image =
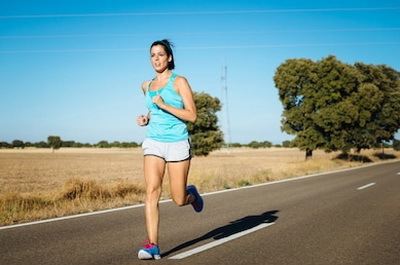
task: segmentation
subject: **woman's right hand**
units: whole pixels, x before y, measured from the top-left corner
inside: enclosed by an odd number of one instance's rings
[[[144,126],[148,125],[148,123],[149,121],[147,116],[143,115],[139,115],[137,119],[137,124],[140,126]]]

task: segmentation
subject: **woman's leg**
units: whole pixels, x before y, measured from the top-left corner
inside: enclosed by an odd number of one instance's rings
[[[158,245],[159,223],[159,200],[161,195],[163,178],[165,170],[165,161],[161,158],[154,156],[149,155],[144,157],[144,173],[146,184],[145,214],[147,231],[149,241],[154,244]]]
[[[170,180],[170,184],[171,196],[174,202],[179,206],[183,206],[192,203],[195,199],[193,195],[187,193],[186,189],[187,181],[190,165],[190,160],[187,160],[179,162],[171,162],[167,163],[167,166]]]

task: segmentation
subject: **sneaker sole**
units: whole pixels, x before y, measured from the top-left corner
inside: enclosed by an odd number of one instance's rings
[[[152,260],[152,259],[156,260],[161,259],[161,256],[159,255],[152,255],[149,253],[143,250],[139,250],[138,255],[138,259],[143,260]]]

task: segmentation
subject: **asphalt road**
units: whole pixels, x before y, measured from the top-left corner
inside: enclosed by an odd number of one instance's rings
[[[286,181],[209,194],[204,195],[205,209],[199,215],[189,207],[178,208],[170,201],[161,203],[161,233],[160,245],[163,257],[160,261],[137,261],[137,251],[145,237],[144,219],[142,206],[103,213],[23,226],[0,228],[0,265],[25,264],[39,265],[44,264],[148,264],[152,262],[159,264],[332,264],[400,264],[400,162],[395,162]]]

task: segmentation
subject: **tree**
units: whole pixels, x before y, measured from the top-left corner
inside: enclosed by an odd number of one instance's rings
[[[76,141],[62,141],[61,147],[69,148],[74,147],[76,143],[74,142]]]
[[[119,141],[115,141],[112,143],[110,143],[110,147],[113,147],[118,148],[122,145],[121,144]]]
[[[394,139],[393,142],[393,149],[397,151],[399,151],[400,149],[400,140]]]
[[[34,147],[41,148],[49,148],[49,144],[47,142],[41,141],[39,142],[37,142],[33,144]]]
[[[355,98],[359,99],[358,91],[362,78],[361,74],[352,66],[338,61],[333,55],[316,62],[316,69],[317,77],[314,88],[309,89],[318,91],[315,92],[315,107],[311,115],[313,121],[318,129],[321,142],[319,148],[329,152],[330,151],[341,150],[346,153],[354,144],[349,144],[348,135],[358,127],[357,125],[363,117],[360,115],[359,104],[355,103]],[[369,94],[370,90],[365,90],[365,94]]]
[[[223,134],[218,125],[218,118],[216,112],[221,111],[221,105],[219,99],[211,96],[205,93],[198,93],[194,92],[194,100],[196,105],[197,113],[197,119],[195,123],[187,123],[188,130],[191,137],[193,150],[194,155],[206,156],[212,151],[220,148],[223,144]]]
[[[378,146],[384,142],[393,139],[394,134],[400,127],[400,99],[400,73],[386,66],[375,66],[358,63],[353,66],[339,61],[333,56],[328,57],[316,62],[306,59],[290,59],[279,66],[274,77],[275,84],[279,91],[279,96],[284,108],[281,129],[287,133],[296,135],[293,143],[301,149],[306,151],[306,157],[312,155],[312,151],[316,149],[322,149],[329,152],[339,150],[347,153],[352,147],[357,151]]]
[[[13,140],[12,145],[13,148],[22,148],[22,150],[25,146],[23,141],[19,140]]]
[[[261,142],[255,141],[251,141],[247,146],[251,148],[257,149],[258,148],[268,148],[272,147],[272,143],[268,141]]]
[[[324,141],[320,134],[320,130],[316,125],[311,114],[315,112],[315,98],[317,98],[315,86],[318,79],[316,68],[318,66],[312,60],[306,59],[289,59],[279,66],[274,76],[274,81],[279,93],[279,97],[284,109],[281,122],[282,123],[281,130],[290,134],[297,135],[293,142],[296,146],[310,154],[310,151],[320,148]]]
[[[138,143],[134,142],[122,142],[121,145],[121,147],[126,148],[136,148],[140,146]]]
[[[374,94],[368,95],[370,107],[370,121],[366,127],[369,134],[373,136],[369,144],[371,147],[378,147],[385,143],[394,139],[394,135],[400,127],[400,72],[397,71],[385,65],[368,65],[361,63],[356,63],[355,66],[357,70],[363,74],[363,85],[364,87],[374,91]],[[363,103],[362,106],[367,103]]]
[[[286,140],[282,142],[282,147],[289,148],[293,147],[293,145],[292,141]]]
[[[100,148],[110,148],[110,144],[107,142],[109,141],[103,140],[99,142],[96,146]]]
[[[8,143],[3,141],[4,142],[0,142],[0,148],[12,148],[12,145]]]
[[[60,137],[58,136],[48,136],[48,144],[52,149],[53,152],[58,149],[62,146],[62,141]]]

